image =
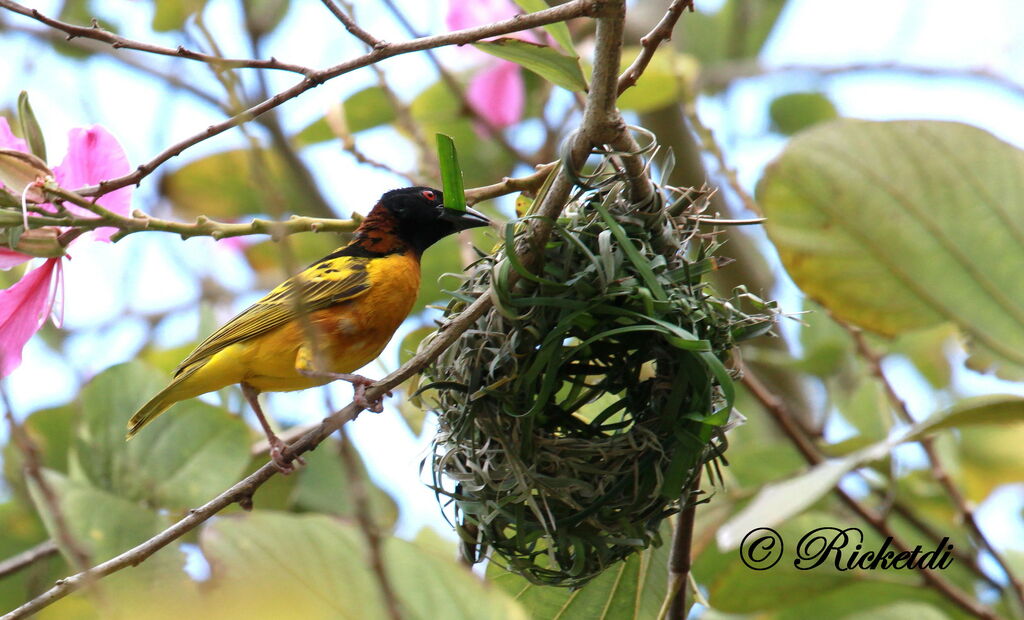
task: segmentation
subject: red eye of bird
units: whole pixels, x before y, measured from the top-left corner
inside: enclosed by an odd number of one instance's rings
[[[430,190],[426,190],[422,192],[421,193],[422,196],[429,201],[434,201],[436,198],[436,193]]]

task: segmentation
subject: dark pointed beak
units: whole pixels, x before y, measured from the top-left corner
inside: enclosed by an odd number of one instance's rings
[[[446,207],[443,207],[440,218],[452,224],[455,230],[459,231],[477,227],[490,226],[490,220],[482,214],[472,209],[468,208],[464,211],[460,211]]]

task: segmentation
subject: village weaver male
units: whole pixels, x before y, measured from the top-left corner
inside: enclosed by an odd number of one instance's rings
[[[135,435],[143,426],[177,402],[238,383],[266,433],[273,462],[285,474],[294,469],[282,456],[285,445],[272,431],[257,399],[260,392],[302,390],[340,379],[353,383],[357,405],[379,413],[382,409],[380,398],[370,403],[365,397],[365,388],[374,381],[351,373],[377,357],[410,311],[417,296],[420,280],[420,258],[425,250],[443,237],[461,230],[489,225],[487,218],[473,210],[459,211],[445,207],[441,191],[425,187],[413,187],[386,192],[354,233],[353,240],[291,278],[225,324],[205,340],[179,365],[170,384],[140,409],[128,423],[128,439]]]

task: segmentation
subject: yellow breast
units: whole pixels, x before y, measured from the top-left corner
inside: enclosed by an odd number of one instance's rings
[[[309,323],[315,336],[316,353],[314,360],[325,366],[324,370],[335,373],[350,373],[376,359],[409,313],[418,293],[420,277],[419,263],[414,255],[394,254],[369,261],[367,271],[370,286],[366,293],[356,298],[309,314]],[[310,354],[304,329],[301,322],[293,321],[269,333],[237,346],[246,348],[237,356],[247,361],[243,380],[262,391],[287,391],[303,389],[327,383],[327,379],[317,379],[300,374],[297,369],[301,356]]]

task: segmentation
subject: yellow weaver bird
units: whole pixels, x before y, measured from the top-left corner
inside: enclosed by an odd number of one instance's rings
[[[368,403],[364,389],[374,381],[351,372],[376,359],[410,311],[420,288],[420,257],[427,248],[450,233],[490,224],[486,217],[470,209],[460,211],[444,207],[442,191],[425,187],[413,187],[386,192],[354,233],[353,240],[291,278],[225,324],[205,340],[179,365],[170,384],[136,412],[128,423],[128,439],[175,403],[238,383],[266,433],[273,462],[285,474],[294,469],[282,456],[285,445],[272,431],[257,399],[260,392],[302,390],[342,379],[354,384],[356,404],[376,412],[383,410],[380,399]]]

